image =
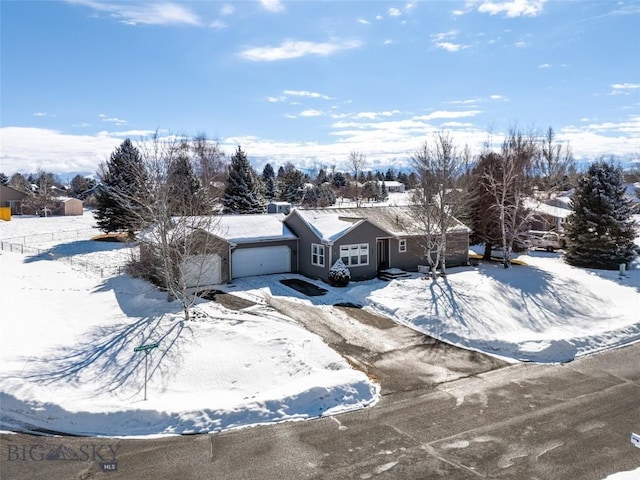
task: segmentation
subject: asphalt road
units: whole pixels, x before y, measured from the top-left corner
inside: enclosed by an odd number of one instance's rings
[[[374,408],[316,420],[261,426],[214,434],[153,439],[38,437],[20,434],[1,434],[1,479],[180,479],[393,479],[559,479],[601,480],[611,473],[640,468],[640,450],[630,443],[630,433],[640,431],[640,343],[582,359],[564,365],[544,365],[522,364],[498,369],[420,390],[387,394]],[[74,459],[45,459],[50,452],[53,458],[78,457]],[[104,474],[103,467],[118,469]]]

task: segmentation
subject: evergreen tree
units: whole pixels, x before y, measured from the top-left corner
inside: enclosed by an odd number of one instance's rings
[[[386,187],[385,181],[383,180],[379,186],[379,192],[377,200],[380,201],[386,201],[389,197],[387,188]]]
[[[170,163],[167,176],[168,189],[168,208],[171,215],[204,215],[210,213],[211,209],[206,200],[206,193],[199,180],[195,174],[194,169],[188,154],[188,147],[184,143],[180,148],[180,152],[176,158]]]
[[[389,181],[394,181],[396,180],[396,176],[393,169],[391,168],[389,168],[386,173],[384,179],[384,180]]]
[[[2,173],[0,173],[0,185],[8,186],[9,179],[6,174]]]
[[[325,186],[314,186],[313,188],[306,190],[301,201],[302,206],[310,208],[323,208],[329,206],[334,205],[336,201],[335,195],[331,189]]]
[[[263,170],[262,177],[262,181],[264,185],[265,192],[265,196],[266,200],[271,201],[276,200],[278,193],[277,183],[275,177],[275,172],[271,164],[267,163]]]
[[[239,146],[236,152],[231,158],[231,162],[228,169],[228,176],[226,184],[225,192],[221,200],[223,205],[223,213],[253,214],[260,213],[264,213],[266,210],[265,204],[260,193],[261,188],[259,179],[254,170],[251,166],[244,151]]]
[[[343,187],[346,185],[346,179],[343,173],[339,172],[336,172],[333,176],[333,185],[338,188]]]
[[[281,179],[282,186],[280,193],[280,199],[293,204],[301,201],[304,194],[305,180],[304,174],[291,163],[287,163],[284,167]]]
[[[98,173],[100,184],[96,192],[96,207],[94,214],[98,227],[106,233],[115,232],[127,232],[131,235],[137,230],[143,227],[140,221],[141,216],[138,211],[139,206],[136,199],[144,198],[147,190],[147,175],[139,151],[127,138],[111,155],[109,160],[103,165]]]
[[[318,185],[322,185],[323,183],[328,181],[328,177],[324,169],[322,167],[319,171],[316,181],[317,186]]]
[[[621,169],[601,160],[592,164],[585,175],[579,181],[572,198],[573,212],[568,218],[565,229],[568,241],[565,257],[566,262],[576,266],[607,269],[617,269],[620,264],[626,264],[634,258],[635,225],[632,219],[631,201],[625,197],[625,190]]]

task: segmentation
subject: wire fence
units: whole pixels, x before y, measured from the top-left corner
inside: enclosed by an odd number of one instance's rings
[[[83,229],[81,230],[54,232],[27,236],[13,237],[0,241],[0,250],[44,259],[60,261],[66,263],[76,270],[84,271],[102,278],[120,275],[127,271],[127,265],[114,265],[106,266],[70,256],[55,254],[49,249],[35,247],[32,245],[61,240],[89,239],[91,233],[95,234],[95,229]],[[131,253],[133,259],[134,252],[132,248]]]
[[[95,228],[86,228],[85,229],[61,231],[33,234],[7,238],[3,239],[2,241],[14,244],[29,245],[34,245],[61,240],[89,239],[99,233]]]

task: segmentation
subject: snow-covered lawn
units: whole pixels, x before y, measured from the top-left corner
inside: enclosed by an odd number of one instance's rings
[[[308,298],[278,281],[299,275],[276,275],[238,279],[222,288],[259,304],[241,312],[232,312],[213,302],[200,303],[197,316],[192,322],[182,322],[179,308],[146,283],[123,275],[100,278],[66,262],[77,258],[106,267],[122,265],[132,253],[127,246],[76,239],[37,244],[52,254],[37,256],[1,252],[1,283],[0,397],[3,428],[23,422],[41,428],[79,433],[134,435],[214,430],[261,422],[312,417],[370,405],[378,399],[379,389],[360,372],[350,369],[346,362],[316,337],[266,306],[269,294],[328,308],[339,302],[354,302],[446,342],[516,361],[560,362],[640,340],[640,268],[636,265],[621,279],[618,272],[580,269],[566,265],[558,253],[535,252],[519,257],[526,265],[504,270],[500,264],[482,263],[477,267],[454,268],[435,284],[416,273],[403,280],[354,282],[342,289],[316,282],[329,292],[324,296]],[[36,232],[82,229],[92,224],[91,214],[84,214],[84,224],[76,218],[70,227],[63,217],[17,219],[0,223],[0,239]],[[149,354],[148,401],[143,401],[144,353],[133,353],[135,346],[157,342],[160,346]]]
[[[0,428],[9,429],[23,426],[78,434],[117,435],[144,435],[210,431],[273,421],[312,418],[372,405],[379,397],[379,387],[349,365],[318,338],[289,319],[265,307],[239,312],[231,311],[214,302],[203,302],[197,307],[193,321],[184,322],[179,306],[147,283],[124,275],[100,277],[56,259],[80,256],[87,262],[110,267],[127,262],[121,244],[90,241],[88,236],[58,243],[54,239],[36,246],[51,253],[35,256],[1,251],[0,259],[2,301],[0,305],[1,338],[0,343]],[[0,223],[0,239],[47,231],[59,232],[87,227],[76,218],[24,218]],[[148,354],[148,399],[144,401],[145,352],[133,352],[138,345],[159,344]],[[91,214],[85,214],[85,223],[91,221]]]

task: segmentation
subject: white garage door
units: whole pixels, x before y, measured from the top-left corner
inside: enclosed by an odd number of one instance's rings
[[[189,288],[194,287],[201,287],[221,284],[221,260],[219,255],[215,254],[209,255],[194,255],[182,262],[181,269],[181,273],[185,283],[185,286]]]
[[[272,247],[261,247],[255,248],[237,249],[232,252],[232,277],[236,278],[257,275],[264,275],[268,274],[290,272],[290,249],[286,246],[274,246]]]

